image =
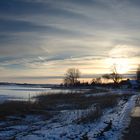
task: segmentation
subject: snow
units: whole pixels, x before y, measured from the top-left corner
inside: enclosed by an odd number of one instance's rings
[[[130,116],[135,117],[140,117],[140,107],[135,107],[132,112],[132,115]]]
[[[91,122],[83,123],[77,123],[77,119],[78,120],[82,117],[86,117],[91,111],[94,112],[96,108],[95,109],[95,105],[93,105],[89,108],[88,109],[70,110],[63,110],[57,115],[56,115],[49,120],[45,120],[42,116],[38,115],[27,115],[23,118],[21,118],[17,116],[13,116],[9,117],[9,119],[14,120],[14,117],[21,121],[18,123],[14,124],[14,122],[7,126],[6,125],[9,123],[5,122],[0,122],[0,127],[6,126],[2,130],[1,128],[0,133],[0,139],[9,139],[15,136],[17,140],[63,140],[68,140],[72,139],[77,140],[89,138],[87,139],[92,140],[100,140],[104,139],[111,140],[118,140],[123,135],[121,135],[125,128],[129,125],[131,112],[135,105],[135,101],[136,101],[138,95],[134,95],[134,93],[132,93],[132,95],[128,101],[121,99],[115,107],[109,108],[104,109],[101,117]],[[110,94],[126,94],[130,91],[125,91],[118,90],[110,92]],[[100,93],[96,94],[92,94],[91,96],[102,96],[107,94],[109,93]]]
[[[7,100],[28,100],[30,95],[30,97],[33,97],[42,93],[50,93],[54,92],[52,93],[66,92],[70,92],[70,90],[63,90],[63,91],[60,89],[53,89],[49,88],[37,87],[27,86],[11,85],[0,85],[0,103],[1,103]]]
[[[132,96],[130,100],[126,103],[122,102],[121,101],[117,107],[108,109],[106,110],[101,118],[94,122],[85,124],[79,124],[73,123],[73,120],[77,119],[77,112],[76,110],[72,112],[66,111],[63,112],[54,118],[53,118],[51,122],[46,122],[46,125],[44,126],[39,130],[33,132],[31,136],[31,134],[24,136],[20,136],[16,138],[19,140],[25,140],[30,139],[28,140],[36,139],[40,139],[59,140],[63,139],[66,140],[72,139],[79,140],[83,138],[85,136],[89,138],[89,140],[95,139],[96,140],[103,139],[114,140],[118,140],[119,137],[121,137],[121,134],[124,129],[128,126],[130,119],[129,115],[135,103],[135,100],[136,96]],[[106,129],[110,121],[111,122],[112,122],[111,128],[107,131],[104,130]],[[83,111],[82,109],[78,115],[79,117],[80,115]],[[54,122],[52,121],[55,120]],[[57,122],[56,120],[57,118]]]

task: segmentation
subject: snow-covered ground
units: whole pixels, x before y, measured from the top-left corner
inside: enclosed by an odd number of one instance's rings
[[[122,137],[121,136],[121,135],[124,130],[128,125],[130,120],[130,114],[132,109],[135,105],[135,101],[138,95],[133,94],[128,100],[121,99],[116,106],[108,108],[103,109],[103,113],[98,119],[85,123],[78,123],[77,119],[78,120],[84,116],[87,117],[90,112],[94,112],[96,110],[94,105],[87,109],[71,110],[61,110],[58,114],[53,116],[51,119],[47,120],[42,116],[40,115],[27,115],[23,118],[24,117],[14,116],[10,116],[8,120],[2,121],[0,121],[0,139],[10,139],[14,138],[18,140],[73,140],[87,140],[85,139],[92,140],[104,140],[102,139],[111,140],[117,140]],[[114,90],[113,94],[125,94],[129,92],[127,91],[122,92],[121,89],[118,93]],[[106,93],[99,93],[97,94],[101,96],[105,94]],[[97,96],[96,94],[94,95],[90,95],[93,96]]]
[[[19,85],[21,86],[17,85],[0,85],[0,103],[1,103],[7,100],[27,100],[30,98],[28,97],[33,97],[42,93],[55,93],[64,92],[66,93],[71,91],[72,90],[67,90],[67,89],[62,91],[61,89],[56,89],[46,88],[40,87],[36,86],[38,87],[27,86],[23,85],[25,86]]]

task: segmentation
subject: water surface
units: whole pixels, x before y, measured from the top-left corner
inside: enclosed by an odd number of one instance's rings
[[[23,86],[15,85],[0,85],[0,102],[7,100],[29,100],[29,98],[31,98],[39,94],[44,93],[57,93],[63,91],[59,89],[44,88],[42,87]],[[62,92],[66,92],[68,91],[64,91]]]

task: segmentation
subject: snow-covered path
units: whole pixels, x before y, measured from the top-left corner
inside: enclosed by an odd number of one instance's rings
[[[91,111],[94,112],[95,107],[94,105],[87,109],[71,110],[63,110],[58,114],[49,120],[45,120],[43,119],[39,116],[26,116],[23,120],[23,118],[14,117],[13,120],[17,119],[16,123],[11,121],[11,124],[3,121],[0,122],[0,139],[4,139],[6,140],[14,138],[14,139],[21,140],[72,140],[70,139],[79,140],[86,140],[84,139],[93,140],[104,140],[102,139],[111,140],[117,140],[122,137],[121,136],[121,135],[125,128],[129,125],[130,119],[130,115],[132,110],[135,106],[136,98],[137,100],[138,95],[132,95],[131,97],[127,99],[123,98],[119,101],[117,105],[113,107],[107,108],[103,110],[103,114],[97,119],[93,121],[85,123],[78,123],[77,120],[82,117],[88,115]],[[128,92],[126,92],[121,92],[118,94],[124,94]],[[112,93],[115,94],[115,92]]]
[[[133,109],[131,115],[131,117],[140,117],[140,96],[137,96],[135,107]]]
[[[64,112],[53,118],[51,122],[46,122],[46,125],[41,128],[41,129],[28,134],[25,136],[21,135],[23,134],[17,136],[17,140],[33,140],[31,139],[41,140],[45,139],[52,140],[63,140],[61,139],[68,140],[73,139],[77,140],[81,140],[85,138],[87,138],[90,140],[99,140],[103,139],[112,140],[118,140],[118,138],[122,136],[121,135],[122,131],[128,126],[130,120],[130,116],[129,116],[132,109],[135,105],[136,96],[135,95],[130,98],[128,102],[126,102],[120,101],[117,107],[108,109],[105,110],[103,115],[101,118],[94,122],[85,124],[79,124],[73,123],[73,119],[77,118],[77,112],[76,110],[70,113],[71,112]]]

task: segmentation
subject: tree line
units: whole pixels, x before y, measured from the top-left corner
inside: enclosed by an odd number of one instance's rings
[[[86,83],[81,83],[79,79],[81,74],[82,73],[78,70],[80,69],[74,68],[69,68],[66,72],[64,78],[64,82],[62,83],[66,86],[71,86],[80,85],[84,84],[82,85],[88,85],[87,81]],[[118,73],[118,72],[115,65],[113,65],[112,70],[112,72],[108,74],[105,74],[100,77],[96,78],[91,81],[91,84],[101,84],[102,82],[102,78],[106,80],[108,80],[113,81],[114,85],[115,85],[119,84],[122,80],[123,79],[123,75]],[[137,67],[136,75],[136,79],[138,82],[139,84],[140,82],[140,64],[138,68]]]

